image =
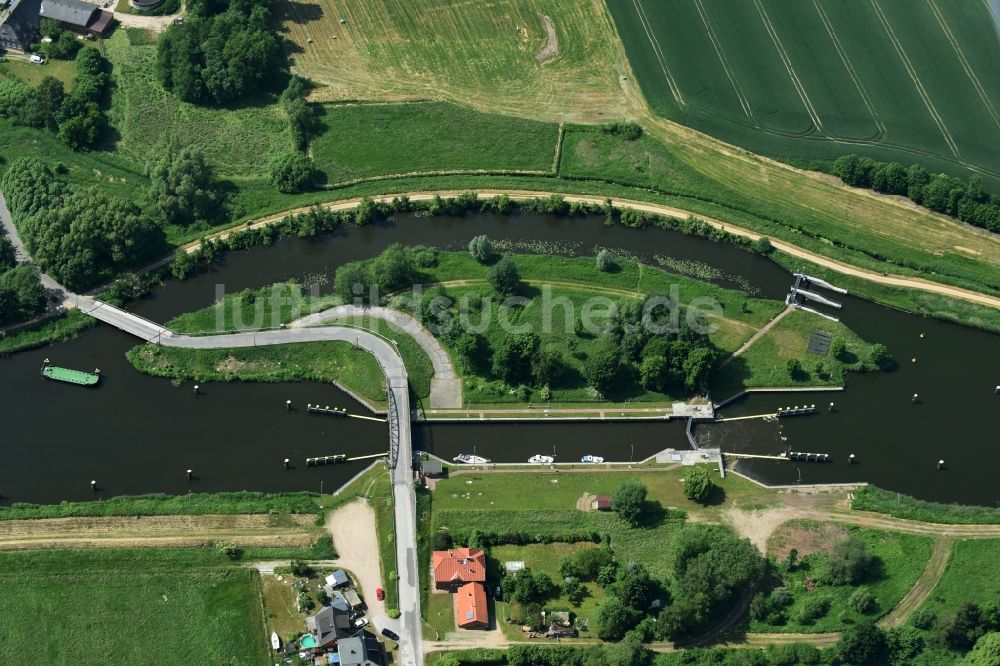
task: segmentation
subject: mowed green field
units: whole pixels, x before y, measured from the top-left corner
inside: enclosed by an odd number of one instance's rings
[[[993,185],[1000,185],[1000,75],[992,65],[1000,59],[1000,46],[992,13],[985,2],[886,0],[859,1],[845,0],[608,0],[608,4],[641,87],[656,113],[758,152],[792,158],[831,159],[851,151],[906,163],[917,162],[964,177],[978,171]]]
[[[557,124],[478,112],[449,103],[403,103],[405,104],[324,105],[321,120],[325,130],[311,142],[311,150],[317,167],[324,171],[330,184],[383,175],[463,170],[513,171],[549,174],[554,172],[558,130]]]
[[[27,551],[1,554],[0,572],[0,663],[9,664],[202,664],[255,665],[269,663],[255,571],[212,563],[213,550],[202,555],[173,549],[139,551]]]

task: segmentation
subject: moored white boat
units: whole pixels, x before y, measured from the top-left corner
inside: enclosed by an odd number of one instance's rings
[[[273,631],[271,635],[271,644],[274,651],[279,651],[281,648],[281,641],[277,633]]]
[[[554,461],[554,457],[550,456],[540,455],[535,455],[530,458],[528,462],[534,464],[552,464]]]
[[[603,457],[587,454],[582,457],[581,460],[582,463],[603,463],[605,459]]]
[[[485,464],[491,462],[489,459],[475,455],[467,454],[460,454],[452,458],[454,462],[466,464]]]

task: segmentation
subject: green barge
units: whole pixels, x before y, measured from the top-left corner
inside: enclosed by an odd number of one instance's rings
[[[84,386],[93,386],[99,383],[100,377],[99,372],[91,373],[70,369],[53,366],[47,364],[42,367],[41,373],[45,378],[57,381]]]

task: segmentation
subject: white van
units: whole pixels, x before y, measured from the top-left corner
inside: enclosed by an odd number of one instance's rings
[[[36,64],[40,64],[44,63],[44,56],[37,54],[32,54],[29,58],[29,62]]]

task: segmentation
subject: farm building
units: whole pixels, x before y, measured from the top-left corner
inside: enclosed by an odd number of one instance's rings
[[[487,629],[489,625],[489,615],[484,585],[480,583],[468,583],[459,588],[455,595],[454,606],[456,626],[463,629]]]
[[[611,506],[611,497],[606,495],[601,495],[595,497],[593,504],[593,509],[600,511],[610,511],[612,507]]]
[[[10,6],[0,14],[0,48],[24,51],[28,50],[38,31],[41,0],[13,0]]]
[[[110,27],[113,17],[113,13],[102,10],[96,5],[80,0],[42,0],[39,14],[40,18],[49,18],[57,21],[67,29],[82,35],[91,35],[95,37],[103,37]]]
[[[454,591],[463,585],[471,582],[484,583],[486,575],[486,557],[484,552],[475,548],[458,548],[445,551],[434,551],[432,557],[432,566],[436,589]]]

